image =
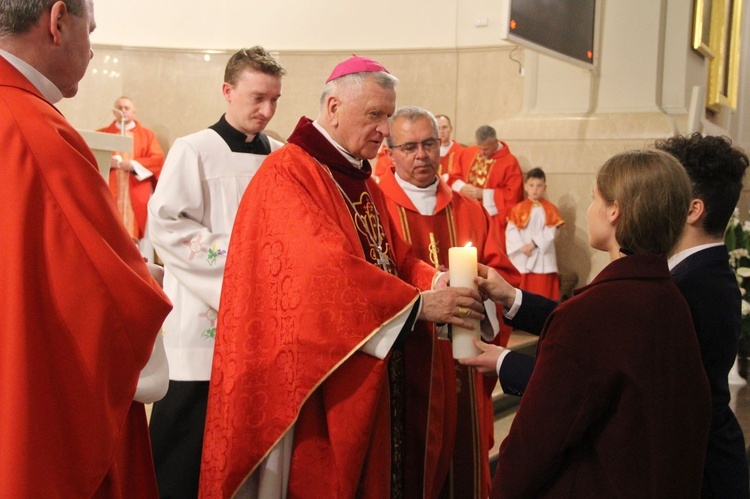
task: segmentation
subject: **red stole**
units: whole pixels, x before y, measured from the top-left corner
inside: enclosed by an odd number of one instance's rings
[[[360,347],[396,315],[413,306],[418,289],[429,289],[435,271],[417,259],[390,225],[382,195],[369,175],[367,163],[363,171],[355,169],[315,128],[308,119],[302,117],[288,144],[269,155],[248,187],[239,208],[230,243],[222,293],[208,407],[201,477],[201,497],[230,497],[293,424],[295,429],[289,484],[290,497],[384,497],[390,495],[390,429],[387,363],[359,351]],[[372,203],[380,214],[380,222],[399,278],[373,265],[363,247],[363,235],[352,218],[352,210],[329,173],[351,177],[341,187],[354,202],[358,198],[365,217],[372,213],[367,208]],[[370,202],[360,196],[367,191]]]
[[[441,177],[444,174],[451,174],[459,167],[458,162],[459,157],[465,148],[454,140],[445,156],[441,156],[440,161],[440,167],[438,173]]]

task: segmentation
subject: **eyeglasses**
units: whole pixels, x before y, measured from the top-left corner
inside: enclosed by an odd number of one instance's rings
[[[439,146],[440,142],[438,138],[430,138],[420,142],[409,142],[399,145],[391,146],[391,149],[399,149],[405,154],[411,154],[415,153],[420,145],[427,152],[432,152],[436,150]]]

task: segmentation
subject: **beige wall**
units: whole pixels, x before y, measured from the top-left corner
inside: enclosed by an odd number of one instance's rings
[[[136,101],[139,119],[154,130],[166,150],[177,137],[205,128],[216,121],[225,107],[220,91],[225,61],[236,48],[262,42],[288,69],[278,110],[268,130],[286,139],[301,115],[316,116],[320,88],[333,66],[354,52],[376,58],[400,79],[397,105],[417,104],[453,117],[456,139],[469,144],[477,127],[484,124],[493,125],[519,159],[524,170],[541,165],[548,173],[548,198],[559,206],[567,222],[560,231],[557,246],[561,269],[578,273],[580,283],[588,282],[606,263],[606,257],[588,248],[585,215],[596,170],[611,154],[651,144],[655,139],[686,132],[691,88],[706,85],[707,61],[690,48],[692,3],[684,0],[608,0],[602,3],[600,66],[596,73],[501,42],[497,32],[503,3],[492,0],[439,0],[435,2],[378,2],[378,8],[336,0],[255,4],[233,1],[218,3],[215,10],[171,13],[166,2],[135,1],[98,3],[95,57],[76,97],[59,105],[76,127],[91,130],[112,120],[111,106],[115,98],[125,93]],[[750,114],[742,110],[749,85],[741,83],[741,108],[703,121],[704,129],[736,137],[741,146],[750,147]],[[474,28],[475,19],[488,19],[487,28]],[[742,64],[746,82],[748,74],[745,54]],[[288,9],[283,19],[276,18],[281,9]],[[138,35],[128,28],[139,23]],[[743,211],[750,204],[743,196]]]

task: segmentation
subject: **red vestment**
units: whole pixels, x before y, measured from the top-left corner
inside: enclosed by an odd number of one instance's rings
[[[126,133],[133,136],[133,152],[125,155],[138,162],[154,174],[153,176],[143,180],[138,180],[132,172],[116,169],[110,169],[109,182],[110,189],[127,228],[131,235],[140,239],[144,236],[147,216],[147,204],[163,166],[164,154],[154,132],[134,120],[136,127]],[[109,126],[97,131],[114,134],[120,135],[121,131],[113,121]],[[122,192],[127,192],[130,203],[120,198]],[[122,183],[128,181],[128,190],[124,191]]]
[[[440,156],[440,170],[438,171],[438,175],[450,174],[459,167],[459,159],[462,153],[466,148],[456,141],[452,141],[451,146],[445,156]]]
[[[200,485],[201,498],[230,497],[294,424],[294,440],[289,481],[289,497],[387,497],[390,493],[390,416],[387,362],[361,352],[359,348],[393,318],[414,305],[420,289],[429,289],[436,270],[417,259],[389,222],[385,202],[366,162],[362,171],[355,168],[316,130],[311,121],[303,117],[286,145],[269,155],[245,192],[234,225],[223,284],[206,423]],[[400,277],[386,272],[372,263],[377,256],[374,246],[363,248],[366,233],[385,236],[385,248]],[[352,217],[352,205],[367,209],[366,217]],[[374,215],[372,201],[380,216]]]
[[[171,307],[121,223],[109,191],[84,140],[63,117],[22,74],[0,56],[0,141],[3,145],[4,182],[0,183],[0,196],[6,205],[0,216],[0,244],[17,257],[4,259],[0,292],[0,435],[0,497],[158,497],[143,404],[132,401],[141,369],[146,365],[162,322]]]
[[[374,175],[379,179],[386,173],[386,171],[393,167],[393,162],[388,156],[386,152],[386,145],[384,141],[378,151],[375,161]]]
[[[475,371],[461,366],[454,361],[450,341],[439,339],[433,325],[420,321],[405,345],[406,364],[408,368],[406,450],[411,462],[407,462],[413,484],[405,492],[408,497],[439,497],[452,463],[453,476],[450,482],[457,497],[487,498],[491,479],[489,471],[488,452],[492,446],[494,415],[491,394],[497,378],[487,378]],[[421,215],[397,181],[392,170],[387,170],[379,185],[386,196],[389,213],[400,234],[413,245],[414,252],[419,258],[435,266],[448,266],[448,248],[456,246],[463,246],[470,242],[477,247],[480,262],[496,269],[514,287],[520,282],[520,275],[499,246],[491,219],[479,203],[453,191],[440,178],[437,190],[437,203],[433,215]],[[504,347],[507,343],[511,328],[501,322],[501,331],[494,342]]]
[[[506,143],[500,142],[503,146],[494,153],[490,158],[486,159],[479,152],[477,146],[467,147],[460,155],[458,167],[450,173],[448,184],[452,186],[456,180],[461,180],[468,184],[485,189],[494,189],[493,197],[498,213],[492,216],[502,249],[505,250],[505,235],[508,214],[514,205],[523,200],[523,177],[520,166],[515,156],[511,153]]]

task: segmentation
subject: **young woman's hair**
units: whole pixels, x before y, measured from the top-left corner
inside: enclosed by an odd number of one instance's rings
[[[669,255],[676,245],[685,225],[691,198],[691,184],[686,172],[679,162],[670,154],[657,150],[635,150],[618,154],[609,159],[600,169],[597,175],[597,188],[603,199],[610,204],[617,201],[621,213],[615,225],[616,241],[625,249],[635,254],[652,253]]]

